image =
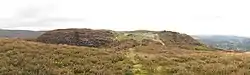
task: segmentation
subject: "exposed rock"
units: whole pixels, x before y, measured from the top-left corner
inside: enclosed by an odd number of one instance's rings
[[[57,44],[66,44],[71,45],[84,46],[95,47],[110,46],[108,45],[114,41],[112,38],[114,37],[114,36],[113,32],[108,30],[100,30],[84,29],[59,29],[57,30],[49,31],[37,38],[37,41],[46,43]]]

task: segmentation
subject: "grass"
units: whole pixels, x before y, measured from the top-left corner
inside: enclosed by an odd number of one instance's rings
[[[116,39],[120,41],[123,40],[129,39],[133,39],[137,41],[142,41],[144,39],[155,39],[156,36],[157,35],[152,32],[146,32],[148,33],[144,32],[145,33],[141,32],[117,32]]]
[[[72,75],[76,74],[83,75],[91,75],[102,74],[109,75],[116,74],[114,75],[124,74],[129,68],[131,66],[126,58],[121,52],[117,52],[110,50],[102,49],[98,49],[85,47],[81,47],[62,45],[53,45],[31,42],[29,42],[20,40],[16,40],[2,39],[0,42],[1,47],[0,48],[0,74],[3,75]]]
[[[250,55],[245,53],[239,53],[216,51],[194,50],[188,50],[176,48],[170,48],[159,46],[140,46],[128,49],[129,50],[114,50],[107,48],[98,48],[82,47],[63,45],[56,45],[46,44],[15,39],[0,39],[0,74],[3,75],[249,75],[250,73]]]
[[[143,54],[147,56],[148,57],[143,56],[139,57],[140,61],[139,63],[143,65],[144,66],[142,66],[144,70],[148,71],[149,74],[151,74],[166,75],[164,74],[173,75],[246,75],[250,74],[250,69],[249,71],[250,66],[249,62],[249,55],[243,54],[230,54],[222,52],[206,51],[193,51],[189,52],[188,50],[180,50],[183,52],[173,51],[167,51],[165,52],[163,51],[159,53],[151,55],[149,55]]]

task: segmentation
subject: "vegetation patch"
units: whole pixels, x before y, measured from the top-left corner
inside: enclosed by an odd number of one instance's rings
[[[124,50],[115,50],[111,48],[97,48],[78,46],[72,46],[60,44],[58,45],[48,44],[33,42],[26,41],[18,39],[0,39],[0,74],[5,75],[167,75],[165,74],[172,75],[246,75],[250,74],[250,69],[249,59],[250,55],[243,53],[228,52],[218,51],[196,50],[190,50],[178,48],[160,47],[161,45],[157,45],[158,47],[151,45],[139,46],[131,48]]]

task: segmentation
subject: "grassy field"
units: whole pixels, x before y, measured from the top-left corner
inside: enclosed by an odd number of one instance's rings
[[[250,73],[250,55],[246,53],[239,53],[216,51],[209,51],[189,50],[174,48],[170,48],[154,46],[139,46],[125,50],[114,50],[107,48],[98,48],[82,47],[63,45],[56,45],[39,43],[35,42],[31,42],[18,39],[0,39],[0,74],[3,75],[249,75]]]

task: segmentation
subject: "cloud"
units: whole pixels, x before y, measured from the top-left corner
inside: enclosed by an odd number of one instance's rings
[[[42,16],[43,10],[44,9],[38,8],[30,7],[19,11],[16,16],[19,18],[36,18],[40,16]]]
[[[53,26],[59,24],[71,22],[82,22],[83,20],[84,19],[70,18],[64,17],[66,18],[58,17],[51,17],[49,16],[52,11],[53,13],[54,7],[52,6],[42,7],[38,7],[30,6],[29,7],[22,9],[18,11],[17,12],[13,17],[9,18],[0,18],[0,21],[1,27],[5,28],[9,28],[26,27],[46,27]]]

